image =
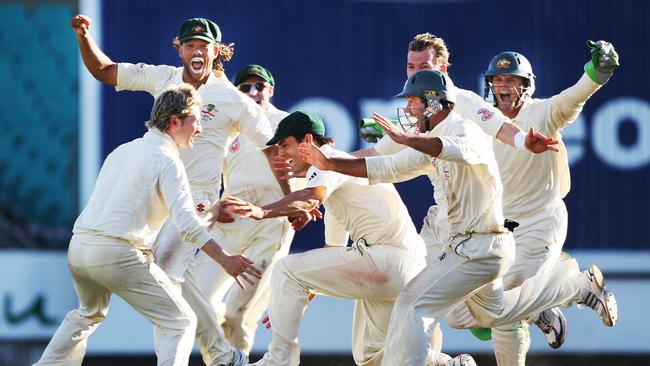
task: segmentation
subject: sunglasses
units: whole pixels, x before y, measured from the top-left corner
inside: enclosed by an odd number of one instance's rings
[[[258,82],[256,83],[243,83],[238,86],[238,89],[243,92],[246,93],[250,92],[251,89],[258,90],[256,91],[261,91],[268,86],[266,82]]]

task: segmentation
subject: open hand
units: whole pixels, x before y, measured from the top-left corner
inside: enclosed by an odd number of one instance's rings
[[[559,150],[553,145],[557,145],[558,141],[552,138],[547,137],[541,133],[537,132],[531,127],[528,133],[525,138],[524,143],[525,147],[530,151],[536,154],[548,151],[558,152]]]
[[[328,158],[313,141],[313,137],[310,135],[306,135],[305,138],[298,148],[299,153],[304,161],[312,165],[321,170],[328,170]]]
[[[253,278],[261,279],[262,274],[260,270],[253,265],[253,261],[242,255],[235,255],[231,256],[226,256],[220,263],[224,270],[235,279],[236,283],[244,290],[245,286],[242,280],[246,282],[251,286],[255,285]]]
[[[319,208],[315,208],[309,212],[302,212],[288,217],[288,219],[292,225],[293,229],[296,231],[303,229],[306,225],[313,221],[316,221],[323,218],[323,214],[317,209]]]
[[[221,202],[220,206],[223,206],[225,210],[229,212],[239,214],[243,218],[251,218],[259,220],[264,218],[264,212],[260,207],[253,204],[249,202],[245,201],[233,196],[230,196]]]
[[[373,113],[373,117],[379,126],[381,126],[385,133],[387,135],[394,141],[399,144],[403,144],[407,135],[399,128],[389,120],[377,113]]]

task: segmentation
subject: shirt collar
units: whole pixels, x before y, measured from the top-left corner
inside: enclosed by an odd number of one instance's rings
[[[160,143],[164,146],[176,156],[179,156],[179,151],[178,147],[172,137],[167,133],[161,131],[157,128],[150,128],[146,134],[145,132],[144,138],[156,141]]]

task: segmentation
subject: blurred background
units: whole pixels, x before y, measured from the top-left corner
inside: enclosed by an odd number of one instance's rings
[[[321,114],[326,123],[326,134],[334,138],[339,149],[349,151],[368,146],[358,135],[357,121],[375,111],[394,117],[401,102],[391,98],[404,85],[407,43],[418,33],[430,32],[446,39],[451,55],[450,74],[456,85],[483,94],[482,75],[492,57],[505,49],[520,52],[530,60],[537,76],[536,98],[551,97],[577,82],[590,55],[584,41],[604,39],[613,43],[621,57],[621,66],[606,86],[592,97],[577,120],[563,131],[572,170],[572,188],[566,200],[569,212],[569,233],[564,248],[585,266],[596,262],[605,272],[609,286],[617,293],[620,321],[614,328],[605,328],[591,310],[568,309],[569,335],[564,347],[551,351],[539,330],[531,328],[532,344],[529,365],[650,365],[650,339],[644,331],[650,328],[646,307],[650,299],[650,247],[646,229],[650,218],[650,96],[647,69],[650,59],[649,1],[492,0],[353,0],[299,1],[281,0],[159,1],[113,0],[61,1],[47,0],[21,1],[1,0],[0,13],[0,209],[0,365],[26,365],[36,360],[66,312],[78,305],[66,264],[66,251],[72,225],[92,189],[99,166],[112,148],[143,135],[153,100],[148,93],[121,92],[95,81],[80,64],[75,37],[68,23],[73,14],[84,13],[93,19],[91,32],[107,55],[117,62],[181,65],[171,42],[185,18],[208,17],[220,25],[225,43],[235,43],[235,56],[225,67],[230,79],[242,67],[253,62],[269,68],[276,78],[274,105],[288,111],[303,109]],[[155,365],[150,325],[115,296],[107,319],[90,339],[85,365]],[[353,365],[350,353],[352,302],[319,297],[308,309],[300,334],[304,365]],[[490,343],[477,341],[467,332],[446,329],[443,349],[448,353],[466,352],[476,355],[480,365],[494,365]],[[418,229],[432,200],[432,189],[427,178],[397,185]],[[302,251],[323,245],[322,223],[314,223],[296,236],[292,251]],[[263,353],[270,338],[270,332],[259,329],[254,353]]]

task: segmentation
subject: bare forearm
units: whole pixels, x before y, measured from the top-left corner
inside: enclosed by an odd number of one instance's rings
[[[292,192],[274,203],[261,207],[263,211],[263,217],[268,218],[284,216],[289,216],[304,212],[309,212],[318,207],[323,200],[312,192],[312,189],[303,189],[303,190]]]
[[[91,74],[99,81],[112,85],[117,85],[117,64],[115,63],[99,48],[90,35],[86,34],[85,36],[77,36],[77,39],[82,60],[84,64]]]
[[[367,171],[365,158],[353,158],[329,157],[326,164],[328,168],[324,170],[329,170],[341,173],[347,175],[357,177],[361,177],[366,178],[368,175]]]
[[[499,141],[512,147],[516,147],[514,142],[516,134],[522,131],[518,126],[510,122],[505,122],[501,127],[497,133],[496,137]]]
[[[416,150],[433,157],[437,157],[441,153],[442,149],[442,143],[440,139],[436,137],[419,136],[415,135],[410,135],[405,137],[402,144],[412,148],[412,149]]]
[[[221,265],[224,257],[227,255],[219,245],[212,239],[211,239],[203,245],[200,249],[203,251],[211,258]]]

